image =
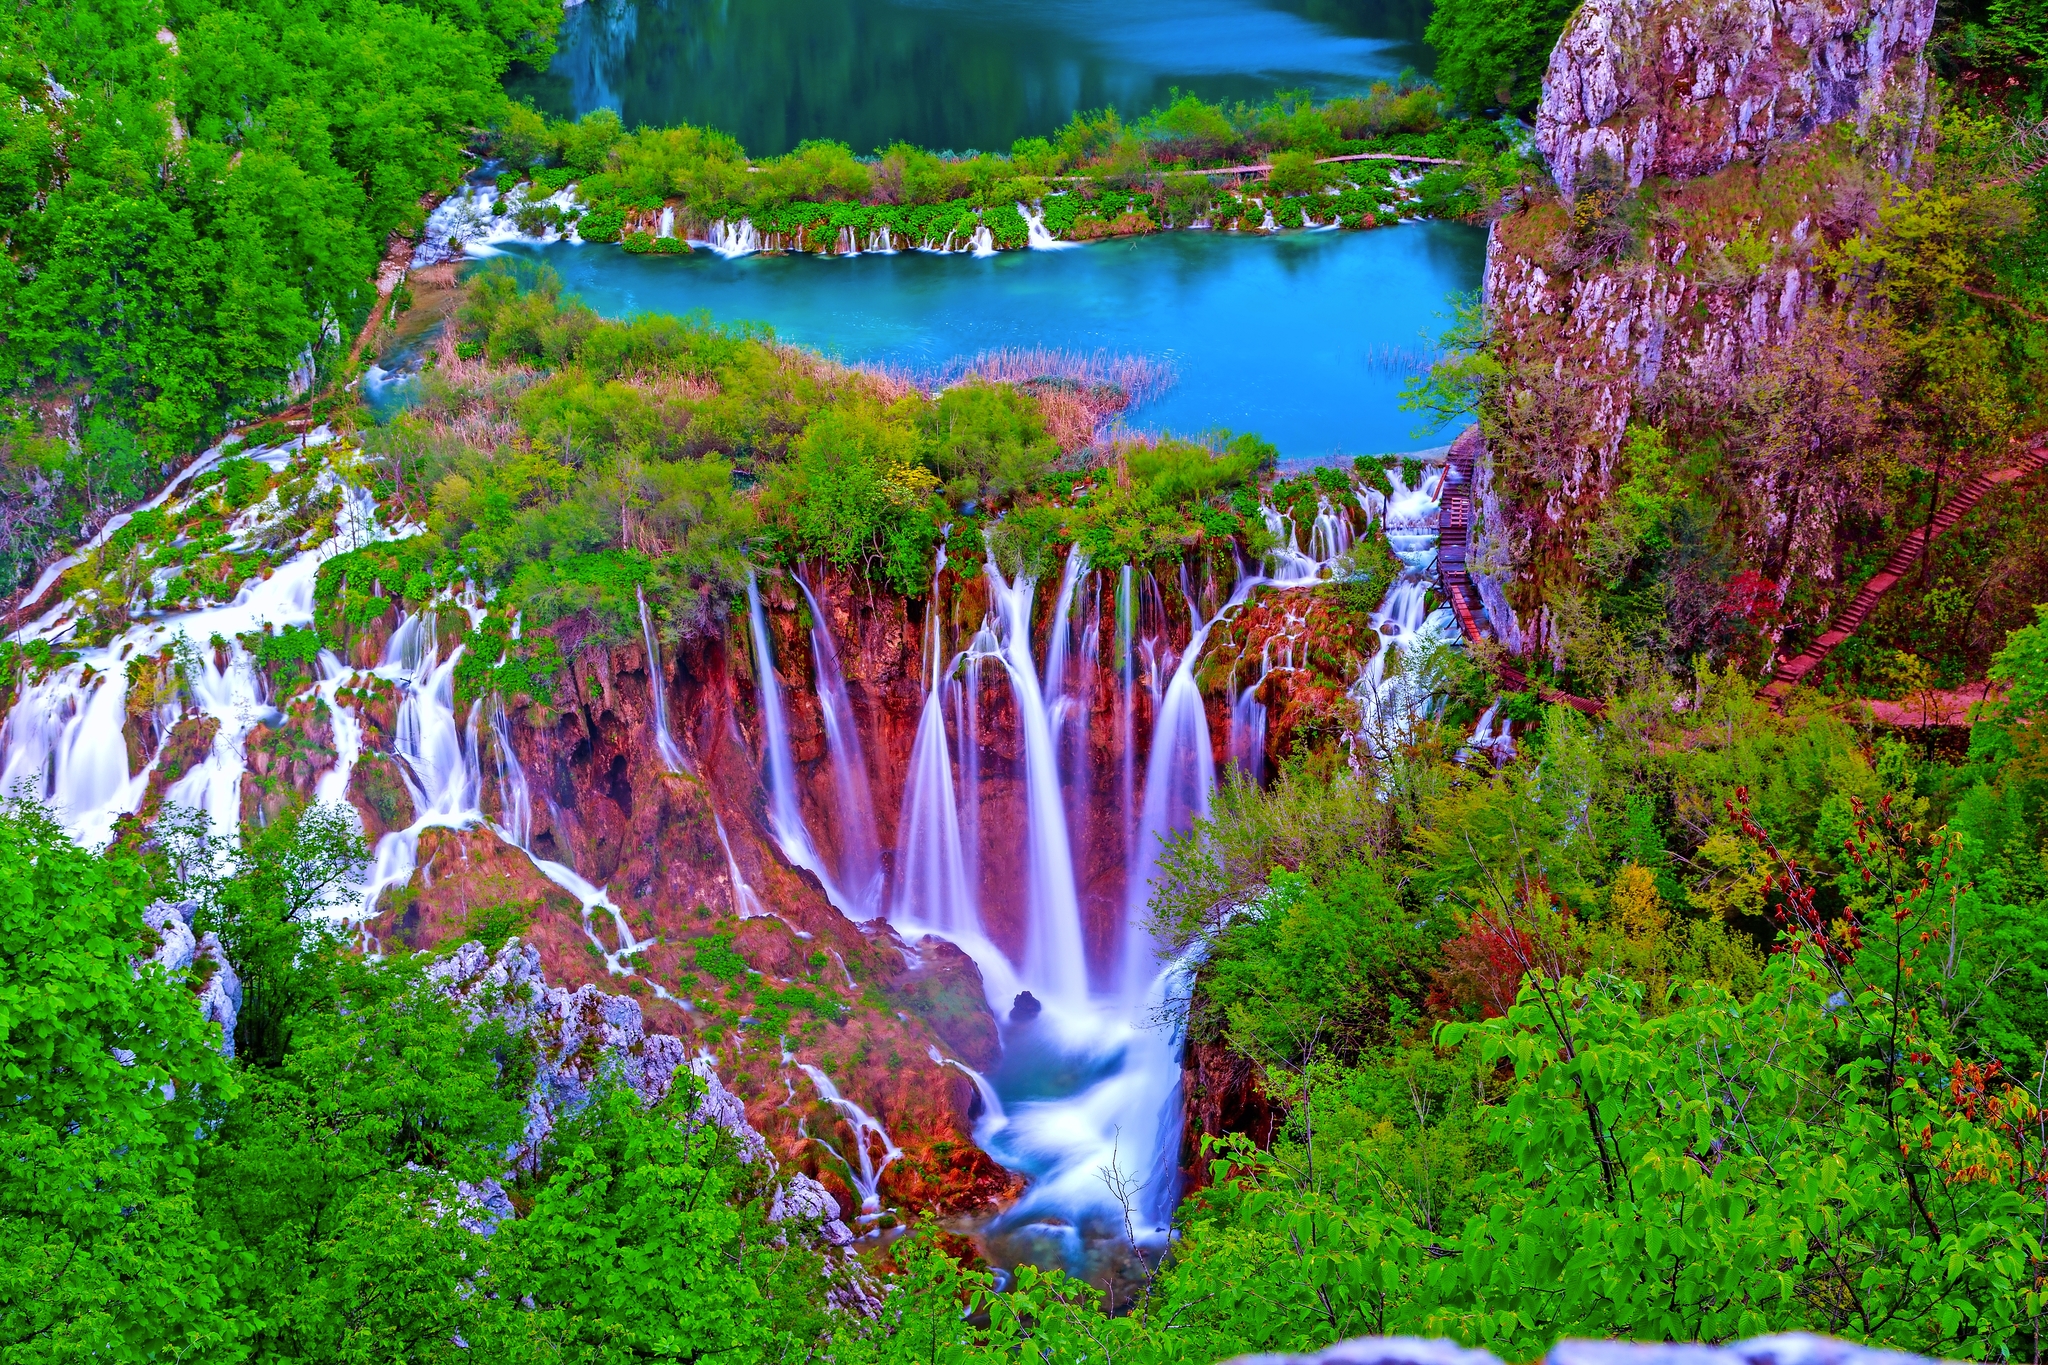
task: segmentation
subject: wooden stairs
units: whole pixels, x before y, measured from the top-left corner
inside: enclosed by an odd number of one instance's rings
[[[1983,497],[2001,485],[2022,479],[2048,465],[2048,436],[2038,437],[2014,464],[1977,476],[1944,504],[1931,521],[1906,536],[1878,573],[1860,588],[1848,606],[1812,644],[1798,656],[1781,664],[1763,690],[1764,696],[1780,701],[1864,623],[1888,590],[1914,569],[1931,542],[1958,523]]]

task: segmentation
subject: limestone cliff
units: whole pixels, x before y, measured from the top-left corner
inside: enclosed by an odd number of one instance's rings
[[[1494,628],[1515,654],[1544,654],[1558,643],[1545,602],[1597,570],[1596,523],[1619,480],[1624,431],[1649,394],[1725,411],[1766,363],[1806,367],[1812,382],[1834,382],[1828,339],[1809,336],[1808,320],[1833,289],[1824,265],[1830,249],[1872,225],[1889,177],[1907,169],[1926,114],[1927,80],[1922,54],[1933,20],[1933,0],[1734,0],[1590,0],[1571,19],[1550,63],[1536,134],[1558,190],[1530,192],[1492,227],[1482,297],[1504,384],[1489,416],[1489,454],[1476,471],[1472,571]],[[1751,469],[1734,451],[1717,495],[1740,511],[1740,561],[1779,593],[1795,574],[1823,583],[1832,576],[1831,534],[1839,518],[1874,495],[1854,477],[1827,470]],[[1815,352],[1794,365],[1794,346]]]
[[[1882,116],[1917,124],[1926,98],[1926,71],[1921,58],[1935,18],[1935,0],[1588,0],[1570,19],[1547,68],[1535,136],[1563,195],[1569,200],[1591,155],[1604,151],[1633,187],[1652,177],[1691,178],[1710,174],[1738,161],[1759,159],[1781,144],[1804,138],[1825,124],[1851,118],[1863,134]]]

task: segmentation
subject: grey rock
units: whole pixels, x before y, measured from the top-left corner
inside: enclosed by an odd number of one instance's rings
[[[498,1179],[486,1179],[478,1182],[458,1182],[457,1189],[467,1209],[457,1220],[467,1230],[479,1236],[490,1236],[499,1224],[516,1217],[516,1210]]]
[[[1809,1333],[1786,1333],[1755,1338],[1722,1346],[1688,1343],[1625,1342],[1570,1339],[1558,1342],[1544,1357],[1544,1365],[1935,1365],[1925,1357],[1870,1348]],[[1238,1357],[1226,1365],[1501,1365],[1497,1358],[1484,1350],[1464,1348],[1451,1341],[1408,1337],[1366,1337],[1348,1340],[1309,1354],[1263,1354]]]
[[[1487,1351],[1462,1347],[1449,1340],[1395,1336],[1357,1338],[1338,1343],[1314,1354],[1262,1354],[1239,1357],[1229,1365],[1501,1365],[1497,1358]]]
[[[1863,133],[1880,113],[1902,114],[1916,126],[1926,103],[1926,70],[1921,56],[1934,24],[1935,0],[1603,0],[1587,0],[1572,17],[1552,54],[1536,119],[1536,140],[1567,199],[1592,154],[1603,150],[1634,186],[1653,176],[1692,177],[1764,155],[1775,145],[1804,137],[1822,125],[1851,118]],[[1899,152],[1909,153],[1912,137],[1901,138]]]
[[[777,1189],[768,1214],[768,1221],[776,1223],[795,1221],[815,1225],[822,1240],[829,1246],[846,1247],[854,1240],[851,1231],[845,1224],[837,1201],[817,1180],[805,1173],[797,1172],[788,1177]]]
[[[160,965],[170,972],[182,971],[193,964],[197,943],[191,924],[195,908],[188,903],[158,900],[143,911],[143,921],[160,935],[161,945],[144,960],[144,964]]]

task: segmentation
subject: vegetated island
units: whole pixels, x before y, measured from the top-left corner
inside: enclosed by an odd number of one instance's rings
[[[515,106],[486,150],[506,167],[462,200],[469,233],[567,235],[640,253],[680,252],[696,241],[726,251],[1000,250],[1189,228],[1245,230],[1315,227],[1368,228],[1420,215],[1472,217],[1497,204],[1502,193],[1537,176],[1520,124],[1457,115],[1438,87],[1405,76],[1355,97],[1315,101],[1299,94],[1228,106],[1185,95],[1129,123],[1112,110],[1076,115],[1053,138],[1020,138],[1006,154],[946,154],[899,144],[860,157],[843,144],[812,140],[783,156],[755,162],[730,136],[696,127],[626,130],[609,109],[568,124]]]

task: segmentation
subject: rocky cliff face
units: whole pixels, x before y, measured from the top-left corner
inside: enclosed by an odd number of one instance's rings
[[[1850,118],[1863,134],[1883,115],[1917,125],[1927,95],[1923,50],[1933,28],[1935,0],[1588,0],[1571,18],[1550,60],[1536,122],[1536,139],[1564,196],[1570,200],[1590,157],[1603,152],[1634,186],[1651,177],[1694,178],[1767,155],[1776,145],[1805,138],[1824,124]]]
[[[1545,601],[1588,577],[1592,530],[1620,478],[1623,435],[1648,394],[1677,395],[1700,408],[1732,406],[1747,378],[1792,346],[1812,345],[1809,320],[1833,297],[1823,263],[1829,248],[1873,224],[1887,176],[1904,170],[1921,130],[1927,87],[1922,52],[1933,21],[1933,0],[1736,0],[1591,0],[1576,13],[1552,57],[1536,135],[1558,182],[1559,195],[1533,194],[1492,227],[1483,285],[1487,316],[1509,386],[1476,479],[1472,570],[1496,631],[1514,653],[1542,654],[1558,644]],[[1744,559],[1779,588],[1796,574],[1824,581],[1832,576],[1831,533],[1837,518],[1867,492],[1848,480],[1818,476],[1796,484],[1775,475],[1745,487],[1741,459],[1732,460],[1737,484],[1719,491],[1743,508]]]

